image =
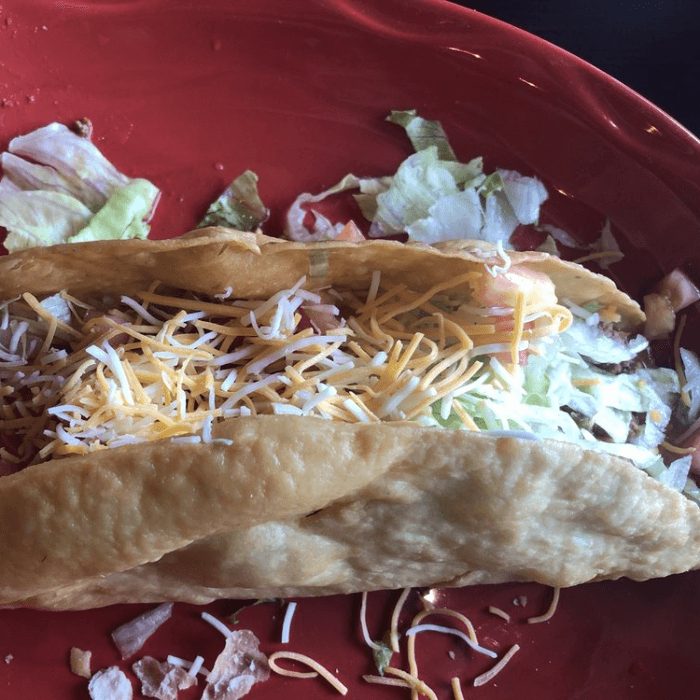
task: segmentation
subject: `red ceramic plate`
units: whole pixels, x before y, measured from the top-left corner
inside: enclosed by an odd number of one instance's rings
[[[94,120],[96,144],[126,174],[151,178],[164,192],[153,228],[154,237],[178,236],[195,224],[212,198],[235,176],[249,167],[259,174],[262,199],[278,213],[300,192],[322,190],[350,171],[363,176],[389,173],[410,151],[402,131],[382,121],[390,109],[416,108],[425,116],[441,119],[462,158],[484,155],[488,167],[501,166],[542,177],[551,194],[544,216],[584,240],[594,237],[609,217],[628,254],[616,271],[630,292],[637,294],[678,264],[697,276],[700,260],[700,143],[672,119],[619,83],[572,56],[510,26],[438,0],[307,0],[175,0],[26,0],[0,9],[0,148],[12,137],[52,121]],[[418,655],[426,678],[441,698],[451,697],[449,678],[459,677],[467,697],[495,700],[515,697],[536,700],[691,697],[700,690],[695,661],[700,639],[700,576],[688,574],[645,583],[607,582],[564,590],[554,619],[534,626],[524,621],[547,608],[551,591],[535,584],[482,587],[441,593],[440,601],[471,616],[482,641],[502,654],[516,642],[522,648],[494,682],[472,690],[471,680],[492,662],[469,651],[459,640],[426,634],[418,640]],[[145,608],[141,606],[117,606],[89,612],[0,611],[0,697],[63,700],[87,697],[86,682],[70,673],[67,662],[71,646],[93,650],[93,669],[121,663],[107,633]],[[360,678],[374,669],[358,628],[359,595],[299,601],[288,648],[312,655],[337,673],[355,698],[406,697],[406,690],[368,686]],[[189,606],[182,605],[143,651],[157,656],[203,654],[210,666],[224,640]],[[326,698],[336,694],[323,681],[275,678],[253,689],[250,698]],[[271,602],[242,611],[240,624],[257,632],[267,653],[278,649],[282,609]],[[376,638],[384,632],[397,593],[374,593],[369,598],[371,632]],[[208,607],[223,619],[242,603],[228,600]],[[485,611],[492,604],[512,615],[509,623]],[[699,348],[690,324],[683,343]],[[406,610],[419,608],[415,593]],[[181,698],[196,698],[201,691],[187,691]]]

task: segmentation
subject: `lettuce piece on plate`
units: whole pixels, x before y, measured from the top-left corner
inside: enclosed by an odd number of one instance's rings
[[[686,380],[682,390],[688,404],[689,420],[694,421],[700,417],[700,360],[696,354],[684,348],[679,348],[680,355]]]
[[[146,238],[149,231],[149,224],[160,195],[159,189],[146,180],[129,178],[114,167],[88,138],[78,135],[62,124],[53,123],[25,135],[13,139],[0,159],[3,175],[0,185],[0,223],[8,232],[4,245],[10,252],[29,247],[111,238]]]
[[[254,172],[247,170],[236,178],[209,207],[198,227],[215,226],[227,226],[242,231],[254,231],[267,219],[269,212],[260,198],[257,187],[258,177]]]
[[[458,161],[457,157],[449,143],[447,135],[440,122],[427,120],[417,115],[416,110],[394,110],[388,115],[387,120],[404,128],[416,152],[434,145],[438,151],[438,157],[444,161]]]
[[[404,128],[416,152],[401,163],[394,175],[377,178],[360,178],[350,175],[335,186],[317,195],[306,193],[299,196],[289,211],[286,235],[293,240],[327,240],[337,238],[342,230],[342,225],[335,225],[308,206],[346,189],[360,189],[354,196],[363,216],[370,222],[368,234],[372,239],[406,233],[409,240],[430,244],[445,240],[467,238],[487,241],[510,249],[509,239],[518,226],[538,223],[541,204],[547,199],[546,188],[537,178],[524,176],[509,170],[496,170],[491,173],[484,173],[482,157],[476,157],[465,163],[459,161],[440,122],[423,119],[413,110],[391,112],[387,120]],[[309,212],[314,215],[313,229],[306,228],[304,220]]]
[[[379,236],[390,235],[407,231],[411,225],[427,217],[431,209],[439,200],[457,195],[460,191],[458,184],[451,170],[444,165],[454,162],[439,160],[437,147],[433,145],[414,154],[401,163],[388,190],[377,195],[377,209],[370,231],[370,236]]]
[[[524,176],[514,171],[498,169],[487,175],[483,170],[483,158],[477,157],[466,163],[459,162],[440,123],[420,118],[414,110],[392,112],[387,119],[403,127],[417,152],[400,165],[388,189],[376,195],[377,205],[369,233],[370,237],[380,237],[406,231],[409,239],[429,243],[450,239],[469,238],[488,241],[509,248],[510,237],[518,226],[538,223],[540,206],[547,198],[546,188],[537,178]]]
[[[146,179],[133,179],[126,186],[115,191],[104,206],[95,214],[86,226],[70,238],[68,242],[79,242],[110,239],[146,238],[149,230],[146,221],[150,218],[154,203],[159,195],[158,189]]]
[[[326,240],[334,240],[340,237],[345,227],[344,223],[333,224],[329,219],[320,212],[308,205],[317,203],[332,195],[337,194],[353,189],[363,190],[362,180],[352,174],[348,174],[337,184],[317,195],[312,195],[308,193],[303,193],[298,196],[289,209],[285,227],[285,235],[292,240],[307,242]],[[305,223],[307,213],[312,215],[313,223],[310,230]]]

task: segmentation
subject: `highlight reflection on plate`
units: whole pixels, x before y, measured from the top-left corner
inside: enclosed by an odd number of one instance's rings
[[[536,38],[478,14],[438,1],[311,0],[302,9],[290,0],[247,0],[84,2],[32,1],[0,11],[1,68],[0,147],[12,137],[52,121],[92,118],[97,146],[126,174],[151,178],[164,192],[152,233],[158,237],[177,236],[196,224],[206,206],[234,176],[249,168],[259,174],[262,199],[277,213],[268,226],[279,225],[280,214],[298,192],[322,190],[350,171],[362,176],[389,173],[410,150],[402,134],[382,121],[390,109],[413,108],[443,123],[457,152],[465,158],[483,154],[488,167],[506,167],[543,178],[551,194],[543,216],[583,240],[594,238],[608,216],[623,239],[627,258],[615,269],[629,291],[637,295],[677,264],[694,274],[700,262],[700,143],[673,120],[609,77]],[[470,691],[469,680],[489,666],[488,660],[475,657],[457,640],[425,635],[418,643],[420,665],[440,697],[450,697],[449,679],[458,674],[469,694],[490,700],[516,696],[527,699],[688,697],[700,684],[691,668],[699,641],[697,573],[644,583],[606,582],[564,591],[554,620],[536,626],[523,621],[546,607],[549,590],[533,584],[484,587],[444,592],[441,600],[471,616],[481,637],[502,652],[517,642],[522,650],[492,684]],[[0,674],[0,697],[87,698],[84,681],[69,673],[67,659],[71,646],[92,650],[95,669],[121,662],[107,634],[145,606],[122,606],[80,613],[0,612]],[[358,629],[359,596],[301,600],[292,627],[292,646],[336,670],[356,698],[398,698],[407,691],[364,685],[361,675],[375,671]],[[201,654],[213,661],[222,639],[199,620],[195,607],[180,605],[164,634],[157,634],[143,651],[157,656]],[[240,624],[257,632],[267,653],[278,649],[282,610],[271,603],[243,611]],[[276,678],[254,689],[251,697],[329,697],[334,693],[317,681]],[[370,625],[375,635],[384,630],[396,593],[370,594]],[[208,607],[220,616],[232,613],[241,603],[221,602]],[[487,605],[496,605],[514,616],[510,624],[486,612]],[[525,607],[512,604],[522,595],[528,599]]]

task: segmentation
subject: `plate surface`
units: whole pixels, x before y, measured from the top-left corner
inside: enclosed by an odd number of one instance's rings
[[[362,176],[388,174],[411,151],[402,131],[382,121],[389,110],[411,108],[442,121],[456,150],[464,159],[483,154],[487,168],[506,167],[542,177],[551,194],[542,217],[586,241],[594,238],[609,217],[628,255],[614,270],[630,291],[637,295],[678,264],[700,279],[700,143],[676,122],[618,82],[541,40],[479,14],[436,0],[311,0],[303,5],[288,0],[126,0],[111,2],[32,0],[0,9],[0,148],[14,136],[50,122],[90,117],[98,146],[124,173],[150,178],[164,193],[152,230],[155,237],[177,236],[197,223],[208,203],[241,171],[252,168],[259,176],[262,199],[276,212],[269,226],[278,226],[284,209],[300,191],[320,191],[350,171]],[[439,600],[472,616],[481,640],[501,653],[517,642],[522,649],[494,683],[471,690],[470,681],[490,663],[468,651],[460,641],[432,635],[419,639],[419,662],[440,698],[451,697],[449,678],[461,677],[466,696],[492,700],[515,697],[537,700],[687,697],[700,690],[700,679],[693,670],[699,641],[700,575],[688,574],[645,583],[609,582],[564,590],[557,615],[550,622],[529,626],[524,620],[545,610],[551,592],[536,584],[446,591]],[[33,611],[0,611],[0,681],[0,697],[64,700],[87,697],[86,682],[68,672],[67,658],[72,645],[93,651],[93,669],[121,662],[107,634],[145,606],[118,606],[90,612],[52,614]],[[406,691],[365,685],[360,676],[374,671],[358,627],[359,596],[299,601],[289,648],[314,656],[341,677],[356,698],[406,697]],[[183,604],[143,651],[157,656],[202,654],[211,666],[223,639],[198,618],[199,609]],[[277,650],[283,609],[270,603],[242,611],[240,625],[258,632],[265,652]],[[253,689],[250,698],[302,697],[321,698],[335,696],[321,681],[276,678]],[[370,594],[370,629],[377,638],[384,632],[396,593]],[[208,607],[223,618],[242,604],[228,600]],[[485,610],[493,604],[513,615],[509,624]],[[690,330],[683,344],[699,346]],[[512,603],[521,596],[528,598],[525,607]],[[408,608],[419,608],[415,594]]]

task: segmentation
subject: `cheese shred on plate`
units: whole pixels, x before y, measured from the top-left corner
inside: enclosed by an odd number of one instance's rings
[[[453,677],[451,680],[451,686],[455,700],[464,700],[464,696],[462,691],[460,682],[458,677]]]
[[[305,655],[294,652],[279,651],[273,653],[269,658],[269,665],[272,670],[280,675],[299,678],[312,678],[320,675],[342,695],[346,695],[348,691],[347,687],[335,676],[322,665],[313,659]],[[280,658],[302,663],[314,670],[307,672],[298,672],[285,669],[279,666],[277,662]]]
[[[489,682],[502,671],[516,653],[520,650],[520,646],[518,644],[514,644],[498,662],[488,671],[476,677],[473,682],[473,687],[478,687]]]
[[[556,587],[553,589],[551,602],[547,610],[541,615],[528,618],[527,621],[530,624],[542,623],[552,619],[556,611],[558,605],[560,594],[560,588]]]

